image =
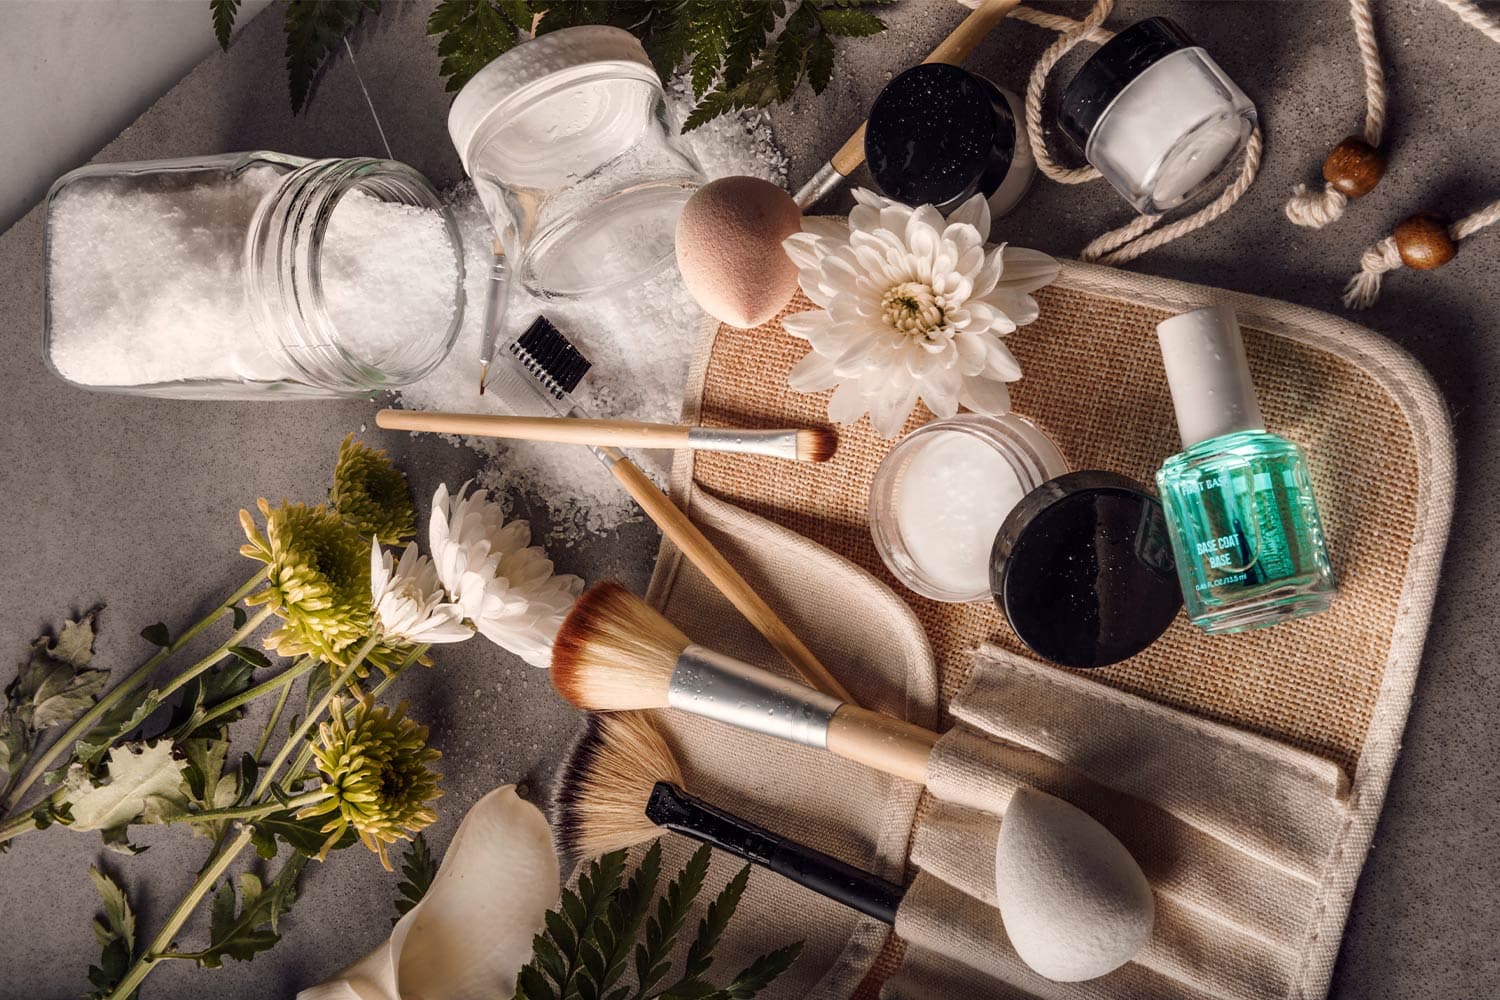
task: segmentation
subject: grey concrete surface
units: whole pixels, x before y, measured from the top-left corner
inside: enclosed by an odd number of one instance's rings
[[[34,210],[0,240],[0,344],[7,376],[0,399],[0,510],[5,510],[0,588],[0,663],[16,663],[39,628],[64,612],[106,602],[99,662],[127,666],[143,655],[135,630],[161,617],[175,626],[247,575],[233,512],[259,495],[317,499],[339,438],[368,424],[375,406],[363,403],[201,404],[87,394],[59,384],[42,367],[41,213]],[[1500,832],[1500,678],[1496,674],[1500,414],[1495,393],[1500,357],[1500,230],[1473,239],[1450,266],[1431,274],[1394,274],[1380,306],[1359,319],[1412,352],[1433,373],[1455,415],[1461,479],[1450,549],[1404,748],[1349,923],[1332,990],[1336,998],[1487,997],[1500,990],[1500,892],[1494,860]],[[1335,227],[1316,234],[1289,226],[1278,210],[1293,182],[1314,179],[1327,148],[1359,127],[1361,82],[1343,3],[1126,2],[1116,21],[1169,12],[1208,47],[1261,108],[1268,144],[1260,180],[1228,218],[1131,265],[1139,270],[1338,310],[1336,293],[1364,247],[1405,214],[1424,207],[1459,213],[1499,193],[1500,50],[1430,1],[1379,2],[1392,91],[1391,174]],[[286,108],[278,22],[264,15],[247,28],[229,55],[211,57],[100,154],[106,161],[258,148],[308,155],[370,154],[380,149],[346,60],[330,69],[307,115],[293,119]],[[465,805],[498,781],[545,781],[577,720],[536,673],[478,643],[437,653],[437,666],[405,686],[415,714],[431,722],[445,758],[447,796],[433,840],[445,845]],[[50,831],[25,837],[0,860],[0,996],[77,996],[96,949],[87,924],[96,904],[84,870],[102,855],[93,836]],[[394,883],[361,851],[348,851],[313,869],[279,948],[256,961],[210,972],[169,965],[147,982],[149,997],[281,997],[328,974],[386,934]],[[889,74],[920,58],[962,13],[948,0],[909,0],[889,10],[890,33],[848,45],[834,83],[820,99],[804,93],[773,116],[798,181],[846,137]],[[421,33],[428,4],[391,5],[356,38],[356,49],[397,155],[445,186],[461,176],[443,126],[446,105],[432,45]],[[1126,219],[1129,211],[1101,182],[1067,189],[1041,180],[1004,230],[1012,241],[1071,256],[1096,233]],[[171,831],[145,838],[153,849],[133,861],[106,854],[105,864],[147,886],[140,917],[153,927],[188,882],[207,845]],[[594,579],[616,574],[639,586],[648,578],[655,537],[642,525],[558,556],[564,568]],[[1009,23],[979,51],[972,64],[1016,91],[1050,34]],[[430,440],[386,439],[422,493],[473,472],[472,455]]]

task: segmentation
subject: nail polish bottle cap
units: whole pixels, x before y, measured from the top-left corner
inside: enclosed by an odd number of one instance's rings
[[[1264,428],[1237,320],[1231,306],[1221,304],[1174,316],[1158,324],[1157,331],[1163,361],[1184,448],[1230,433]]]

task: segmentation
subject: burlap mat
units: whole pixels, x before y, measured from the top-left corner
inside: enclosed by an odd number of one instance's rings
[[[1026,374],[1012,389],[1013,405],[1052,435],[1074,468],[1109,468],[1148,483],[1161,460],[1179,447],[1153,330],[1166,315],[1222,300],[1236,307],[1268,426],[1307,447],[1341,592],[1331,612],[1238,637],[1206,637],[1181,619],[1149,650],[1125,663],[1089,673],[1087,679],[1299,748],[1337,765],[1350,778],[1347,813],[1321,866],[1296,996],[1325,993],[1350,899],[1393,765],[1424,640],[1452,505],[1454,448],[1444,409],[1429,379],[1403,352],[1371,332],[1330,316],[1277,302],[1069,262],[1054,285],[1038,294],[1042,318],[1007,339]],[[988,604],[948,605],[928,601],[901,588],[886,572],[870,542],[865,505],[870,478],[889,446],[863,422],[843,430],[836,460],[814,465],[702,453],[680,453],[673,472],[674,495],[698,518],[706,507],[757,514],[840,554],[893,588],[914,612],[933,648],[944,706],[967,681],[971,650],[984,641],[1015,653],[1023,650],[997,611]],[[811,426],[825,422],[826,397],[792,393],[784,376],[807,347],[779,330],[779,318],[756,330],[717,329],[705,337],[687,393],[686,417],[708,425]],[[652,588],[689,635],[723,627],[724,617],[695,620],[676,613],[664,584],[677,569],[674,551],[667,545]],[[898,962],[900,949],[888,947],[859,993],[868,996]],[[819,650],[818,630],[837,626],[842,614],[814,615],[802,633]],[[892,680],[843,674],[857,692]],[[788,312],[810,307],[799,295]],[[930,418],[919,411],[907,430]]]

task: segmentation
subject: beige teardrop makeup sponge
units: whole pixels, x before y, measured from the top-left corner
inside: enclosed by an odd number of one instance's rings
[[[1154,922],[1154,904],[1150,886],[1138,865],[1121,843],[1092,817],[1067,802],[1032,789],[1020,789],[1013,796],[1003,817],[996,852],[996,873],[999,907],[1006,933],[1022,961],[1044,977],[1059,982],[1078,982],[1102,976],[1131,960],[1147,944]]]
[[[781,247],[782,241],[801,230],[801,213],[789,194],[773,183],[748,176],[731,176],[705,184],[685,204],[676,227],[676,253],[679,269],[689,292],[706,312],[723,322],[742,328],[754,327],[772,318],[791,298],[797,286],[797,269]]]

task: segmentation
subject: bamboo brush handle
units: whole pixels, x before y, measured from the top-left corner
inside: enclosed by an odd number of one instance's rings
[[[838,708],[829,723],[826,737],[827,749],[838,756],[919,784],[925,784],[928,761],[939,735],[912,724],[849,704]]]
[[[962,63],[991,31],[1020,4],[1021,0],[987,0],[963,20],[922,62],[927,63],[947,63],[956,65]],[[864,144],[866,127],[864,122],[833,156],[830,162],[838,174],[846,177],[865,161]]]
[[[677,449],[689,447],[690,427],[634,421],[565,417],[540,417],[452,413],[390,409],[382,409],[376,415],[376,426],[387,429],[574,444],[655,449]]]
[[[745,617],[797,671],[812,686],[853,706],[853,697],[827,669],[702,532],[632,461],[620,455],[607,453],[614,461],[610,468],[615,477],[682,553]]]

